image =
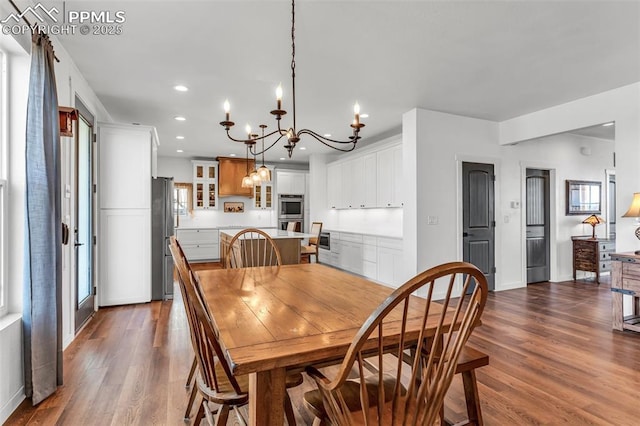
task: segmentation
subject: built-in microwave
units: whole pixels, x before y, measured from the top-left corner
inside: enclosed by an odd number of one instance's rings
[[[330,233],[328,232],[321,232],[319,237],[319,241],[318,245],[319,249],[330,250]]]
[[[281,219],[292,218],[290,219],[302,218],[304,215],[304,207],[303,196],[299,195],[291,195],[281,194],[279,201],[279,208],[278,217]]]

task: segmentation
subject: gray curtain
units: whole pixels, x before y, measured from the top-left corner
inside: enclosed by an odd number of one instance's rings
[[[62,384],[61,269],[61,211],[59,130],[58,105],[54,68],[54,52],[48,37],[43,34],[33,34],[27,116],[25,161],[26,168],[23,322],[24,338],[25,391],[34,406],[56,391],[57,386]]]

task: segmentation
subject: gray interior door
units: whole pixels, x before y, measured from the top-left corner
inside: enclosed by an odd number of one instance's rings
[[[489,290],[495,290],[495,222],[494,185],[495,177],[493,164],[485,164],[464,162],[462,170],[463,176],[463,260],[473,264],[481,270],[487,279]]]
[[[549,207],[550,203],[549,196],[549,170],[526,169],[526,235],[527,267],[527,284],[532,283],[548,281],[550,277],[550,267],[549,263],[550,251],[549,224],[550,216]]]

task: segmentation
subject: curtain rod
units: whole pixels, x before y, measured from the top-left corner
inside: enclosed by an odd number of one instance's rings
[[[21,18],[26,22],[29,27],[32,27],[30,22],[28,20],[23,14],[23,13],[14,2],[14,0],[9,0],[9,1]],[[55,54],[55,51],[54,53],[54,57],[55,61],[59,63],[60,61]]]

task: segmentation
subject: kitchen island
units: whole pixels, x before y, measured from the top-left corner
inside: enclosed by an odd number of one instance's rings
[[[279,249],[282,261],[282,264],[296,264],[300,263],[301,240],[314,236],[310,234],[274,229],[260,229],[272,238],[275,244]],[[229,250],[229,246],[231,239],[242,229],[220,229],[220,260],[224,263],[227,251]],[[243,241],[243,244],[248,243]]]

